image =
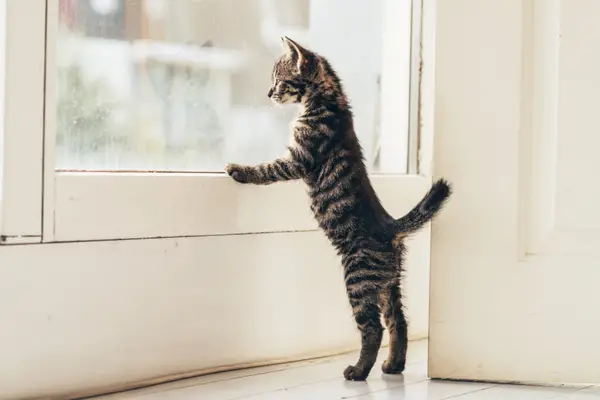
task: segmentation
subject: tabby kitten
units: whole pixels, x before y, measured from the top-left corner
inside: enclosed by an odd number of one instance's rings
[[[302,107],[293,127],[293,136],[287,155],[272,162],[254,166],[230,164],[225,169],[236,182],[266,185],[274,182],[301,179],[307,184],[313,212],[318,223],[341,256],[348,298],[362,339],[360,356],[356,365],[345,368],[344,377],[348,380],[365,380],[373,367],[381,344],[383,331],[380,316],[382,312],[390,335],[389,356],[382,366],[383,372],[393,374],[402,373],[405,367],[407,344],[407,323],[403,308],[400,284],[405,247],[403,239],[423,226],[440,210],[451,193],[450,185],[443,179],[436,181],[423,199],[406,215],[398,219],[391,217],[382,206],[369,180],[361,148],[353,127],[353,115],[339,78],[325,58],[284,37],[283,41],[286,52],[275,63],[272,74],[272,85],[267,93],[273,102],[281,104],[299,103]]]

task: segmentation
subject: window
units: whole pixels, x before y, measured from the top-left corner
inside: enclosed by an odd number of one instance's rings
[[[289,123],[294,113],[293,108],[274,109],[266,95],[273,61],[281,53],[280,34],[285,33],[328,55],[340,71],[352,98],[358,131],[373,171],[405,172],[408,127],[407,118],[410,51],[402,51],[402,43],[388,40],[384,33],[385,7],[398,7],[382,0],[374,1],[367,8],[361,2],[289,0],[223,0],[217,1],[171,0],[135,1],[113,0],[61,0],[58,29],[55,46],[56,56],[57,100],[56,167],[61,170],[100,170],[221,171],[228,161],[255,163],[277,158],[289,139]],[[393,39],[409,35],[409,27],[393,24],[386,33]],[[382,114],[382,95],[393,98],[396,113]],[[396,155],[390,160],[382,160],[382,147],[394,146]],[[382,82],[389,86],[391,95],[382,87]],[[333,23],[330,17],[334,13],[339,16]],[[352,28],[363,25],[361,31]]]
[[[300,182],[262,188],[237,185],[222,173],[226,162],[255,163],[271,160],[283,153],[290,134],[289,125],[296,111],[293,107],[274,107],[266,96],[273,62],[281,52],[280,36],[287,35],[325,55],[341,75],[355,111],[355,125],[376,182],[388,182],[380,191],[403,191],[415,181],[417,169],[417,123],[420,4],[388,0],[365,2],[339,0],[29,0],[9,3],[7,53],[15,56],[7,66],[13,85],[5,91],[16,98],[4,110],[15,110],[15,126],[5,120],[9,138],[17,138],[17,124],[27,128],[27,138],[21,136],[12,148],[32,147],[10,165],[26,165],[31,173],[31,205],[3,205],[3,216],[11,209],[22,209],[31,221],[20,222],[19,235],[32,235],[46,242],[207,235],[316,229]],[[25,40],[29,46],[16,48],[18,40]],[[10,191],[25,191],[12,182]]]

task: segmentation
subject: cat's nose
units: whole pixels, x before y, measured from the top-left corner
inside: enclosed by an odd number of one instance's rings
[[[268,96],[269,98],[273,95],[274,89],[272,88],[270,88],[268,92]]]

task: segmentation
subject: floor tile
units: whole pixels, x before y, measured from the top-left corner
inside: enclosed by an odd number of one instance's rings
[[[555,398],[561,395],[567,395],[576,391],[578,388],[568,387],[542,387],[519,385],[498,385],[491,388],[473,393],[464,395],[457,398],[460,400],[501,400],[505,399],[516,400],[543,400]]]
[[[374,370],[366,382],[350,382],[346,381],[341,377],[324,381],[307,384],[281,390],[264,393],[248,397],[244,397],[244,400],[327,400],[336,399],[353,398],[370,392],[383,390],[419,382],[423,382],[427,380],[425,363],[410,364],[403,375],[386,375],[379,371]]]
[[[600,386],[592,386],[587,388],[586,388],[575,391],[568,394],[563,394],[552,398],[552,400],[600,400]]]
[[[405,399],[412,400],[441,400],[456,397],[467,393],[471,393],[487,389],[493,387],[493,384],[475,383],[449,382],[445,381],[429,380],[413,384],[392,388],[388,390],[378,391],[357,397],[351,400],[401,400]]]

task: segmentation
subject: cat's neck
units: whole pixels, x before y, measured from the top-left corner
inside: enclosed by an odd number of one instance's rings
[[[307,114],[311,114],[312,112],[321,110],[324,108],[328,109],[336,113],[345,113],[351,110],[346,96],[340,88],[333,88],[328,90],[324,90],[321,88],[308,90],[301,103],[301,115]]]

